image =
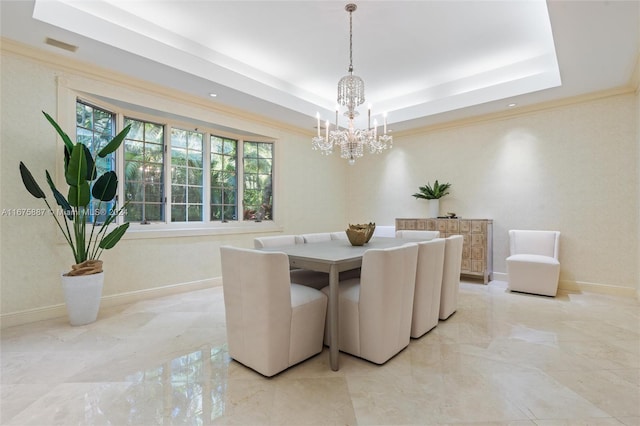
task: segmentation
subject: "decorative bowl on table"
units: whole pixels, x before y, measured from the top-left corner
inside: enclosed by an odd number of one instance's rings
[[[375,223],[370,223],[368,224],[357,224],[355,225],[349,224],[349,228],[345,231],[350,242],[354,246],[361,246],[365,244],[372,238],[375,228]]]

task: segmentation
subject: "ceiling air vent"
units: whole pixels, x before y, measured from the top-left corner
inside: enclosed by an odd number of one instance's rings
[[[46,44],[65,50],[72,52],[75,52],[78,48],[79,47],[71,44],[70,44],[54,39],[47,37],[45,41],[47,43]]]

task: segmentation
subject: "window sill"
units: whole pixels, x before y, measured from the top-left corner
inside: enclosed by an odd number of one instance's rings
[[[216,223],[211,225],[199,223],[198,224],[154,223],[144,225],[132,222],[129,228],[123,237],[123,240],[132,239],[173,238],[186,237],[192,237],[218,235],[245,234],[273,232],[279,232],[283,231],[283,227],[272,221],[254,222],[245,222],[232,221],[225,223]]]

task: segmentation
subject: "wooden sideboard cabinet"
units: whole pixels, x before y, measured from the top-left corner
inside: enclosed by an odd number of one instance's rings
[[[397,218],[395,222],[396,230],[435,230],[440,231],[440,237],[445,238],[452,235],[463,235],[463,248],[461,270],[461,275],[482,279],[485,285],[491,280],[493,260],[492,255],[492,229],[493,221],[489,219],[471,219],[419,218]]]

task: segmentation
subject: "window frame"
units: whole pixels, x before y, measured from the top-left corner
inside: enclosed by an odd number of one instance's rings
[[[107,145],[105,144],[116,136],[117,124],[117,117],[115,113],[106,108],[97,106],[81,98],[77,98],[75,103],[76,107],[76,117],[77,117],[77,107],[79,103],[86,108],[91,108],[92,120],[92,127],[88,128],[83,126],[78,127],[78,122],[76,118],[75,123],[75,142],[81,139],[78,133],[78,129],[81,128],[91,133],[91,146],[90,151],[96,163],[96,171],[98,176],[108,171],[116,170],[117,164],[117,157],[116,153],[109,153],[108,158],[111,167],[103,170],[97,165],[100,159],[96,156],[100,148]],[[90,212],[99,212],[97,217],[95,213],[88,215],[89,222],[98,225],[103,224],[106,217],[107,213],[113,209],[119,209],[119,201],[117,196],[112,201],[106,202],[102,202],[91,196],[89,207]],[[111,133],[107,135],[108,139],[104,145],[97,147],[93,145],[98,137],[95,125],[95,121],[96,109],[109,115],[109,119],[111,128]],[[96,220],[98,216],[102,216],[102,220]],[[91,183],[92,189],[95,181]]]
[[[166,203],[169,210],[166,214],[168,215],[167,222],[179,223],[200,222],[205,222],[205,208],[204,203],[205,195],[204,193],[206,188],[205,179],[207,175],[205,172],[205,135],[207,134],[195,129],[186,129],[176,126],[170,127],[169,141],[171,145],[165,148],[170,157],[169,171],[170,175],[167,176],[167,186],[166,193],[167,199]],[[202,165],[202,179],[199,185],[191,185],[189,178],[189,170],[199,168],[191,166],[188,163],[189,154],[193,152],[189,145],[189,134],[200,134],[202,140],[200,152]],[[181,167],[173,164],[173,150],[184,150],[187,158],[187,163],[184,167],[186,171],[185,184],[174,184],[173,179],[173,167]],[[189,207],[198,203],[189,202],[189,187],[200,187],[202,192],[200,201],[201,211],[201,221],[189,220]],[[186,147],[173,147],[173,133],[174,129],[186,133]],[[185,203],[173,203],[173,186],[184,186],[185,194]],[[185,205],[185,220],[175,221],[173,215],[173,207],[176,205]]]
[[[145,224],[130,222],[130,228],[123,238],[128,239],[178,237],[271,232],[283,231],[283,226],[276,220],[264,220],[260,222],[242,220],[241,214],[234,220],[223,221],[210,221],[210,146],[209,142],[210,135],[238,140],[238,182],[243,182],[242,150],[244,141],[272,143],[274,159],[279,154],[279,144],[276,138],[251,134],[247,136],[240,129],[237,133],[226,130],[221,130],[215,126],[227,126],[211,121],[204,123],[199,115],[211,115],[210,111],[191,104],[181,104],[175,100],[169,101],[165,98],[156,99],[148,94],[143,97],[132,95],[130,91],[114,86],[99,87],[106,93],[96,93],[94,85],[80,79],[72,84],[62,77],[58,81],[58,110],[60,114],[57,120],[66,128],[76,130],[75,120],[76,101],[86,102],[96,107],[114,112],[116,119],[116,131],[123,129],[125,117],[164,125],[164,138],[165,152],[164,167],[165,183],[164,200],[165,216],[164,221]],[[203,188],[203,221],[187,222],[171,222],[171,163],[169,155],[171,147],[171,129],[193,130],[203,134],[204,139]],[[118,200],[124,200],[124,145],[116,151],[116,171],[121,181],[118,187]],[[274,191],[273,205],[276,209],[278,193],[277,170],[272,167],[272,180]],[[180,109],[188,106],[187,110],[196,111],[193,122],[176,118],[184,116]],[[243,188],[238,185],[238,211],[242,211],[242,194]],[[64,173],[58,165],[56,171],[56,180],[64,183]],[[143,104],[151,98],[155,110],[149,113],[151,107]],[[58,149],[63,150],[63,141],[58,137]],[[124,218],[120,217],[115,225],[123,222]],[[88,94],[83,88],[92,90]],[[162,111],[157,109],[160,102]],[[125,104],[130,107],[123,107],[120,103]]]
[[[134,140],[143,143],[143,157],[142,162],[136,161],[144,167],[148,167],[148,165],[161,164],[159,168],[162,172],[161,179],[161,185],[162,191],[160,203],[156,203],[146,200],[146,188],[148,184],[146,174],[143,174],[142,181],[143,198],[141,203],[137,202],[132,203],[142,205],[142,222],[129,220],[130,223],[138,223],[142,225],[147,225],[153,223],[167,223],[168,194],[167,183],[167,135],[168,125],[159,121],[140,119],[124,114],[123,117],[123,126],[126,120],[141,122],[145,129],[143,132],[143,140]],[[147,144],[154,145],[159,144],[146,140],[145,133],[147,124],[158,126],[162,128],[162,142],[161,146],[162,162],[160,163],[149,162],[144,158],[144,154]],[[161,208],[161,212],[162,220],[151,220],[144,214],[146,205],[160,204]],[[125,154],[126,144],[128,140],[134,141],[127,136],[119,149],[121,156],[116,158],[116,162],[121,162],[125,171],[127,162]],[[118,175],[120,180],[118,190],[119,195],[124,202],[129,201],[124,193],[125,189],[125,172],[121,175]],[[116,130],[121,132],[121,129]]]
[[[246,198],[247,184],[246,176],[247,174],[256,176],[256,181],[259,181],[262,173],[259,173],[261,169],[260,165],[261,159],[259,152],[261,151],[260,145],[268,143],[251,140],[246,140],[245,143],[256,144],[256,156],[255,158],[247,156],[243,145],[242,156],[242,168],[243,176],[242,183],[243,193],[242,191],[243,199],[242,209],[243,221],[247,211],[248,206],[243,203]],[[273,187],[274,173],[273,174],[275,159],[275,152],[273,144],[270,149],[271,151],[271,157],[269,158],[270,164],[269,168],[271,172],[270,175],[271,180],[270,184],[272,189],[271,194],[270,215],[274,217]],[[257,169],[256,173],[245,173],[247,168],[246,164],[248,160],[256,160]],[[258,209],[255,214],[257,221],[268,220],[272,219],[266,219],[263,217],[268,216],[265,211]],[[264,190],[264,187],[259,189]]]
[[[229,141],[233,141],[235,144],[236,157],[235,158],[235,177],[236,183],[235,187],[236,209],[236,217],[235,221],[241,222],[239,212],[241,206],[238,205],[239,200],[239,196],[242,192],[239,189],[239,184],[240,180],[244,175],[244,171],[242,167],[240,167],[239,154],[243,149],[244,141],[237,139],[211,134],[207,134],[207,164],[209,167],[209,183],[207,196],[208,206],[208,217],[210,222],[218,222],[225,223],[229,222],[229,219],[224,217],[224,211],[225,207],[224,200],[224,194],[221,200],[221,205],[223,212],[221,216],[220,221],[211,219],[211,209],[213,205],[213,201],[211,198],[212,191],[213,189],[211,185],[211,164],[213,153],[211,148],[212,142],[212,138],[222,139],[222,142]],[[223,195],[225,186],[222,187]],[[222,152],[220,155],[225,156]]]

